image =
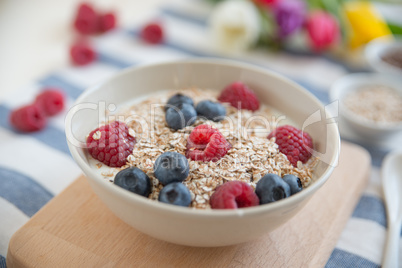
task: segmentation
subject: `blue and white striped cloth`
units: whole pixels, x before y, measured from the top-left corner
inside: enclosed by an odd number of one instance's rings
[[[138,37],[141,22],[129,29],[119,29],[93,39],[100,56],[95,63],[84,67],[71,67],[52,73],[13,93],[0,104],[0,268],[5,267],[5,258],[10,237],[19,228],[46,203],[50,200],[82,173],[70,155],[65,141],[64,124],[65,113],[52,118],[45,130],[30,134],[22,134],[13,130],[8,121],[10,111],[19,106],[30,102],[44,87],[53,86],[62,89],[67,97],[67,106],[71,105],[83,90],[110,77],[123,68],[134,65],[192,57],[221,57],[214,52],[208,36],[208,30],[206,22],[207,7],[203,5],[203,1],[184,1],[178,6],[161,7],[152,18],[162,21],[166,29],[166,42],[160,45],[145,45]],[[386,216],[384,208],[379,169],[382,160],[387,151],[365,145],[370,152],[373,159],[373,168],[371,179],[327,263],[326,267],[380,267],[387,228]],[[328,103],[328,89],[333,81],[353,70],[331,58],[290,52],[276,53],[254,51],[237,59],[268,68],[283,74],[305,87],[318,97],[324,104]]]

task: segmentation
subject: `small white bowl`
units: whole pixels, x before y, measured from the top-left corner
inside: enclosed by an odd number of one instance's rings
[[[402,37],[398,37],[386,36],[387,37],[382,37],[375,39],[367,44],[364,51],[365,57],[368,63],[373,70],[377,72],[394,74],[398,75],[402,75],[402,69],[395,66],[386,62],[382,58],[386,53],[394,49],[402,49]]]
[[[352,130],[357,137],[361,137],[362,140],[370,142],[370,141],[374,144],[382,140],[389,139],[397,135],[402,135],[402,122],[393,124],[391,123],[381,123],[372,121],[365,119],[349,110],[348,108],[343,105],[343,98],[349,93],[366,86],[379,85],[387,86],[394,89],[402,96],[402,78],[394,75],[381,73],[353,73],[345,76],[337,80],[332,86],[330,90],[330,98],[332,102],[339,101],[339,107],[340,119],[347,124],[345,125]]]
[[[324,108],[320,101],[305,89],[286,78],[264,69],[232,61],[211,59],[194,59],[183,61],[157,64],[127,69],[105,82],[87,90],[78,98],[66,119],[66,132],[69,148],[74,159],[82,169],[94,191],[107,206],[121,219],[136,229],[153,237],[173,243],[192,246],[222,246],[240,243],[256,239],[282,225],[297,213],[307,202],[310,198],[327,180],[337,164],[340,145],[340,139],[337,125],[333,119],[327,119]],[[148,199],[125,190],[107,181],[90,165],[84,149],[79,146],[79,141],[84,142],[87,134],[98,126],[99,103],[103,101],[106,108],[109,104],[124,105],[127,101],[167,89],[181,89],[196,86],[202,88],[221,90],[228,84],[240,80],[252,87],[262,102],[272,106],[287,115],[300,127],[309,119],[314,119],[305,130],[311,135],[320,153],[320,160],[313,174],[313,183],[301,192],[283,200],[270,204],[235,210],[198,210],[170,205]],[[318,121],[312,115],[322,115],[322,120]]]

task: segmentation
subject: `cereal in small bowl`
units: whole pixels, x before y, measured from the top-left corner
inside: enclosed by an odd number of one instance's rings
[[[343,77],[336,81],[333,85],[330,92],[330,97],[332,101],[339,101],[340,115],[347,125],[352,131],[366,140],[374,142],[386,139],[396,135],[402,135],[402,81],[400,77],[391,74],[371,73],[355,73]]]
[[[382,73],[386,73],[398,75],[402,75],[402,36],[388,36],[382,37],[375,39],[367,44],[364,52],[366,60],[372,69],[378,72]]]

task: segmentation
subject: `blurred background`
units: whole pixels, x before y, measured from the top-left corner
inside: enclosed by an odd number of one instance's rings
[[[0,100],[8,92],[12,91],[53,70],[58,69],[69,64],[69,57],[68,50],[77,34],[73,29],[72,25],[80,0],[53,1],[49,0],[35,0],[31,1],[13,0],[0,0],[0,35],[2,41],[0,45]],[[351,28],[341,17],[340,12],[344,10],[350,1],[309,0],[295,2],[304,2],[304,7],[294,5],[284,9],[281,19],[284,32],[278,32],[278,25],[275,21],[275,12],[272,7],[275,3],[287,1],[269,0],[253,0],[253,4],[258,7],[257,15],[261,25],[253,27],[253,14],[246,14],[251,17],[251,21],[245,23],[249,33],[248,40],[233,47],[228,46],[223,48],[225,40],[216,40],[215,49],[220,53],[226,50],[239,50],[250,49],[258,37],[258,45],[263,46],[271,50],[275,49],[280,45],[274,39],[281,35],[286,38],[287,46],[296,46],[298,50],[306,44],[305,36],[301,36],[297,28],[306,22],[298,21],[297,15],[308,17],[312,10],[319,9],[329,13],[337,22],[338,29],[331,29],[321,34],[333,35],[338,34],[344,37]],[[402,31],[393,26],[402,24],[402,11],[401,0],[392,1],[358,1],[359,5],[349,6],[349,10],[352,20],[362,21],[364,28],[352,46],[358,47],[373,38],[389,33],[387,29],[383,29],[370,12],[366,4],[371,2],[395,32]],[[176,0],[153,0],[141,1],[119,0],[93,0],[88,2],[93,3],[97,8],[115,10],[119,27],[128,27],[146,19],[160,5],[166,6],[178,4]],[[218,11],[216,7],[211,8],[208,16],[213,16],[212,11],[219,13],[220,21],[214,24],[232,23],[230,16],[230,8],[236,9],[236,5]],[[357,52],[346,51],[346,45],[331,50],[337,50],[338,56],[350,59],[360,56]],[[187,6],[194,4],[202,9],[207,10],[206,5],[213,5],[223,1],[193,0]],[[327,50],[324,39],[324,44],[317,44],[318,50]],[[316,20],[322,20],[331,28],[331,22],[324,17]],[[360,14],[353,15],[353,9],[361,10]],[[352,41],[344,39],[343,45]],[[357,29],[362,26],[355,22]],[[315,31],[326,31],[324,28]],[[363,24],[364,16],[366,20]]]
[[[14,0],[0,0],[0,36],[2,41],[0,45],[0,100],[6,93],[18,88],[39,77],[69,64],[69,57],[68,50],[76,35],[73,29],[72,24],[78,5],[83,1],[77,0],[56,1],[48,0],[36,0],[32,1]],[[102,8],[115,10],[118,15],[119,25],[128,27],[151,13],[161,4],[169,1],[155,0],[140,1],[132,0],[97,0],[91,2]]]

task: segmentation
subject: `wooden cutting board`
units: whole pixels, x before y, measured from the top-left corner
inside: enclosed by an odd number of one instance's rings
[[[35,215],[19,230],[15,233],[10,242],[7,257],[8,268],[19,267],[163,267],[321,267],[325,265],[367,182],[371,164],[369,155],[362,147],[343,142],[341,152],[340,163],[327,183],[318,191],[301,211],[285,225],[255,241],[233,246],[214,248],[200,248],[175,245],[154,239],[135,230],[117,218],[95,195],[84,177],[80,177],[64,191],[53,199]]]

